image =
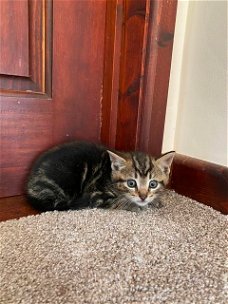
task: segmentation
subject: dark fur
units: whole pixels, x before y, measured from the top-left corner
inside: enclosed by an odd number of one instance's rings
[[[110,156],[106,149],[102,146],[90,143],[82,142],[72,142],[54,148],[42,154],[36,161],[33,166],[28,180],[27,189],[27,197],[30,203],[36,208],[42,211],[78,209],[85,208],[93,208],[94,207],[132,210],[141,208],[126,198],[125,194],[128,190],[124,184],[124,179],[127,171],[116,170],[113,178]],[[133,158],[143,159],[138,163],[141,167],[141,163],[146,156],[142,153],[133,153],[123,154],[128,161],[129,170],[133,172],[133,165],[129,164]],[[147,157],[150,161],[150,168],[154,167],[152,160]],[[163,186],[162,179],[160,184]],[[154,168],[159,171],[161,169]],[[133,193],[134,197],[137,194]]]

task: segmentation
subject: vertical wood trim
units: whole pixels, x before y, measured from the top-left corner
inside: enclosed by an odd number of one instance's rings
[[[53,1],[51,0],[46,0],[45,5],[46,5],[45,12],[45,53],[44,51],[45,63],[44,61],[45,67],[45,78],[44,91],[46,92],[47,96],[52,97],[52,69],[53,49]]]
[[[102,121],[100,138],[103,143],[111,147],[115,148],[116,136],[117,114],[119,83],[120,56],[121,50],[122,20],[123,16],[123,0],[111,0],[107,1],[106,8],[106,21],[105,28],[106,26],[105,48],[104,52],[105,56],[104,61],[104,74],[103,91],[102,114]]]
[[[150,10],[150,19],[147,50],[145,68],[145,75],[142,96],[142,100],[140,104],[139,126],[137,134],[137,142],[136,147],[141,150],[156,155],[161,153],[163,134],[166,108],[167,100],[169,79],[172,53],[173,42],[177,5],[177,0],[164,0],[162,1],[156,0],[152,2]]]
[[[102,121],[100,138],[102,142],[114,148],[123,150],[138,149],[155,154],[159,154],[161,150],[166,107],[174,30],[177,4],[177,0],[152,1],[148,0],[111,0],[107,2],[106,27],[105,60],[104,69],[104,81],[102,111]]]
[[[136,146],[136,135],[138,126],[138,112],[140,100],[140,93],[142,81],[144,75],[141,74],[143,70],[142,68],[145,50],[145,34],[147,31],[149,16],[149,11],[150,1],[146,0],[132,0],[128,1],[124,1],[124,11],[122,33],[120,67],[120,77],[119,86],[118,107],[117,124],[116,135],[116,141],[115,148],[123,150],[134,150]]]
[[[52,73],[51,69],[52,55],[52,27],[53,21],[52,0],[43,0],[37,1],[29,1],[30,9],[30,65],[31,69],[30,71],[32,80],[37,83],[37,91],[41,93],[46,95],[46,97],[51,97],[51,79]],[[37,41],[37,37],[41,37],[39,43]],[[40,16],[39,22],[36,15]]]
[[[136,136],[138,125],[138,114],[141,90],[144,68],[145,51],[146,47],[148,22],[149,18],[149,9],[151,0],[111,0],[107,2],[106,29],[105,58],[104,71],[104,82],[102,112],[101,141],[107,145],[119,149],[134,149],[136,142]]]

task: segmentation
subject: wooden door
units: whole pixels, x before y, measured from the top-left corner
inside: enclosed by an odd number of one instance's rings
[[[54,144],[75,139],[82,139],[105,143],[109,146],[127,150],[136,148],[156,154],[160,153],[163,130],[171,57],[177,0],[56,0],[0,0],[0,162],[0,197],[14,196],[22,194],[26,175],[33,159],[42,151]]]
[[[0,183],[0,197],[22,194],[24,180],[29,167],[35,156],[41,151],[56,143],[77,138],[98,141],[100,126],[100,104],[102,89],[103,75],[104,37],[106,5],[106,1],[68,1],[24,0],[13,1],[9,0],[0,0],[1,39],[0,50],[0,105],[1,115],[0,156],[1,160]]]

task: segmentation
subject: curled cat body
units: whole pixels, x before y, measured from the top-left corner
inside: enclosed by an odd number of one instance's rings
[[[26,189],[28,201],[36,208],[41,211],[63,210],[89,208],[99,208],[122,209],[133,211],[137,211],[143,209],[152,204],[159,204],[159,198],[162,194],[169,178],[170,169],[175,152],[169,152],[156,159],[149,155],[141,152],[120,152],[108,149],[100,145],[87,142],[76,142],[76,141],[57,146],[43,153],[34,163],[29,176]]]

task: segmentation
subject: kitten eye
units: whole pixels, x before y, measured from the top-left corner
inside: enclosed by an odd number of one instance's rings
[[[127,180],[127,186],[131,188],[135,188],[137,185],[136,181],[132,179],[128,179],[130,180]]]
[[[159,183],[155,180],[151,180],[149,184],[149,188],[155,189],[156,187],[157,189],[158,184]]]

